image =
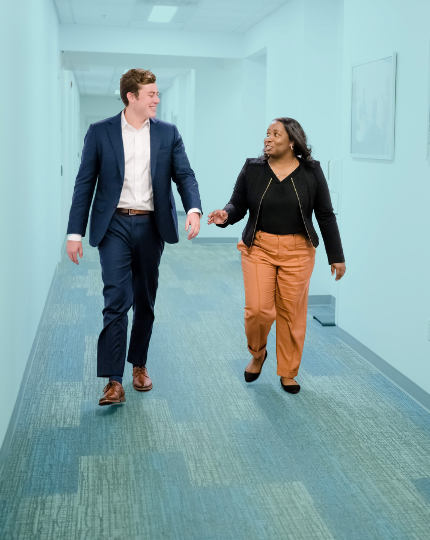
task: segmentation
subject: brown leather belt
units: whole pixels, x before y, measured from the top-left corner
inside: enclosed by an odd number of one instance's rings
[[[148,215],[152,213],[152,211],[142,210],[131,209],[123,208],[117,208],[114,213],[118,213],[128,215]]]

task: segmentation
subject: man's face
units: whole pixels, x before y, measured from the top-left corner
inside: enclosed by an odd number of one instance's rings
[[[157,107],[160,102],[158,89],[156,83],[149,84],[140,86],[138,99],[132,93],[128,92],[129,105],[133,110],[133,112],[144,118],[155,118]]]

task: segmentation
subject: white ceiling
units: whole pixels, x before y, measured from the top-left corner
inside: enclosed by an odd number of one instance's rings
[[[62,24],[72,24],[171,29],[180,30],[194,30],[244,33],[288,0],[55,0],[60,18]],[[178,9],[170,23],[152,23],[148,22],[149,15],[154,5],[178,6]]]

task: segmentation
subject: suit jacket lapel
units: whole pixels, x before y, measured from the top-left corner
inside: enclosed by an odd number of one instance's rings
[[[161,143],[160,125],[157,119],[150,119],[150,150],[151,170],[151,174],[152,182],[154,182],[155,175],[158,156],[159,151]]]
[[[107,127],[108,134],[117,160],[122,182],[124,181],[125,167],[124,149],[122,137],[121,122],[121,113],[113,117]]]

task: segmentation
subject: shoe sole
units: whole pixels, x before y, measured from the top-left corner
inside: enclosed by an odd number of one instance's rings
[[[140,392],[146,392],[152,390],[153,386],[152,384],[148,387],[138,387],[133,384],[133,388],[137,391]]]
[[[99,406],[116,405],[118,405],[123,403],[126,401],[125,397],[117,401],[107,401],[99,402]]]
[[[290,394],[295,395],[299,393],[301,391],[299,390],[301,389],[292,391],[283,389],[285,392]]]
[[[281,388],[287,393],[294,395],[299,393],[301,389],[301,388],[298,384],[298,388],[296,388],[296,385],[282,385],[282,382],[281,384]]]

